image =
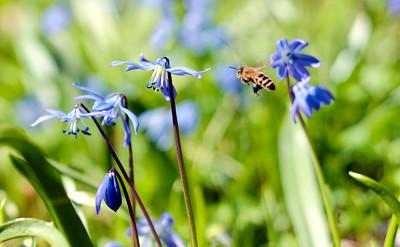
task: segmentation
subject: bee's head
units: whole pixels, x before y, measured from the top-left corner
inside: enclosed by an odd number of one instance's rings
[[[228,67],[236,70],[236,77],[240,79],[241,77],[241,73],[242,75],[243,69],[245,67],[242,66],[238,68],[230,66]]]

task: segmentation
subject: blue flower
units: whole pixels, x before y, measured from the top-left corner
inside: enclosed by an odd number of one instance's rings
[[[79,104],[74,107],[72,111],[66,114],[66,113],[57,110],[49,109],[45,109],[50,114],[42,116],[35,121],[35,122],[31,124],[31,128],[35,126],[42,122],[52,119],[58,118],[63,122],[69,123],[67,128],[62,132],[69,135],[72,134],[77,138],[78,133],[81,132],[86,135],[90,135],[89,131],[89,127],[85,124],[84,118],[94,117],[98,117],[100,114],[97,112],[88,113],[84,113],[80,108]],[[79,128],[79,122],[83,126]]]
[[[111,209],[116,212],[119,208],[121,206],[122,200],[118,182],[116,177],[115,168],[111,168],[111,169],[105,176],[96,193],[96,200],[95,204],[96,210],[97,215],[100,211],[101,204],[104,199],[105,204]]]
[[[299,110],[305,113],[307,117],[312,117],[312,109],[319,110],[321,104],[329,105],[330,101],[334,100],[333,96],[328,89],[321,86],[312,86],[306,83],[299,82],[293,86],[293,90],[294,100],[292,107],[291,113],[293,121],[296,123],[296,115]]]
[[[98,113],[98,116],[103,118],[102,123],[104,125],[115,125],[118,118],[122,120],[125,129],[124,146],[130,145],[131,141],[131,130],[129,120],[133,123],[135,133],[137,134],[139,125],[139,121],[135,114],[134,114],[125,107],[125,102],[126,98],[123,94],[119,93],[114,93],[104,97],[93,90],[87,87],[80,85],[76,83],[73,83],[74,86],[80,89],[89,93],[89,94],[77,96],[75,99],[78,100],[93,100],[94,102],[92,109],[93,111]],[[126,114],[128,118],[125,118],[124,114]]]
[[[400,0],[388,0],[387,3],[390,10],[393,14],[398,15],[400,16]]]
[[[59,4],[55,4],[47,9],[44,14],[42,18],[42,29],[45,34],[50,35],[56,34],[64,30],[70,23],[70,10],[68,6],[66,5]]]
[[[210,68],[203,71],[197,71],[189,68],[183,67],[179,67],[171,68],[167,61],[164,57],[159,58],[154,62],[147,60],[141,53],[140,59],[140,63],[131,62],[123,61],[113,61],[111,66],[128,65],[125,70],[125,72],[138,69],[146,71],[154,71],[147,85],[147,88],[153,88],[155,92],[161,91],[166,100],[169,101],[170,97],[169,89],[167,71],[174,75],[183,76],[192,76],[200,79],[202,74],[210,70]],[[176,91],[173,87],[174,97],[176,97]]]
[[[312,56],[304,54],[298,53],[303,49],[308,46],[308,42],[301,40],[293,40],[289,45],[287,39],[281,38],[277,43],[277,52],[272,55],[270,59],[271,66],[276,69],[276,73],[280,80],[285,80],[289,73],[293,77],[298,81],[308,81],[310,77],[309,73],[305,67],[307,66],[314,67],[319,67],[320,63],[319,60]]]
[[[155,142],[157,147],[161,150],[167,150],[171,145],[171,138],[170,138],[172,126],[170,119],[171,119],[170,112],[169,108],[157,108],[152,110],[145,112],[139,116],[140,121],[144,129],[146,129],[148,137]],[[194,102],[190,101],[184,101],[177,105],[177,115],[180,129],[183,134],[188,134],[192,132],[197,127],[199,120],[199,110],[197,106]]]
[[[173,218],[167,213],[163,213],[158,221],[152,222],[160,239],[166,247],[185,247],[185,245],[181,238],[172,230],[172,226],[174,222]],[[146,220],[141,218],[137,224],[137,228],[138,234],[140,238],[142,247],[147,247],[152,246],[153,238],[151,230]],[[127,235],[130,236],[130,227],[127,232]]]

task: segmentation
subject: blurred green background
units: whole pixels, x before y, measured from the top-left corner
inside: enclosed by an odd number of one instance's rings
[[[49,158],[78,171],[95,187],[64,177],[65,186],[85,221],[93,241],[100,246],[112,239],[129,246],[125,232],[130,222],[125,209],[116,214],[104,207],[99,216],[94,213],[94,194],[105,173],[113,164],[100,136],[91,124],[92,136],[81,136],[77,139],[62,134],[63,124],[57,121],[47,122],[33,129],[28,126],[49,107],[68,112],[76,102],[72,98],[82,93],[70,84],[74,81],[108,92],[119,91],[128,95],[130,109],[137,114],[160,107],[169,107],[161,95],[145,88],[151,73],[143,71],[124,73],[122,67],[110,67],[111,61],[118,60],[138,61],[141,52],[151,60],[168,55],[173,66],[185,66],[196,69],[213,68],[200,80],[188,77],[176,77],[174,83],[178,92],[177,103],[190,99],[197,104],[199,121],[196,129],[183,137],[183,150],[189,173],[199,238],[203,246],[299,246],[302,242],[294,224],[297,201],[286,186],[287,176],[295,176],[300,182],[304,207],[322,211],[317,192],[308,188],[307,179],[315,179],[300,172],[287,175],[281,157],[297,156],[289,144],[295,137],[285,132],[293,123],[288,124],[289,104],[285,84],[280,82],[271,68],[264,71],[276,81],[277,91],[271,92],[262,91],[258,98],[247,85],[238,90],[239,82],[233,79],[234,71],[225,68],[229,65],[255,65],[267,63],[280,37],[304,39],[311,44],[303,51],[320,59],[321,69],[311,69],[311,84],[319,84],[329,88],[336,98],[334,104],[324,107],[307,121],[331,194],[344,246],[381,246],[391,212],[378,196],[353,181],[347,174],[351,169],[381,181],[396,193],[400,187],[400,69],[400,18],[381,0],[355,1],[268,0],[170,1],[154,0],[150,1],[72,0],[68,1],[24,0],[10,1],[0,0],[0,123],[22,127],[34,142],[44,149]],[[174,230],[188,243],[189,236],[174,147],[160,148],[141,127],[138,135],[133,137],[137,189],[155,220],[165,211],[175,218]],[[32,217],[51,220],[35,191],[13,167],[8,158],[9,149],[0,148],[0,199],[7,198],[5,220],[21,217]],[[122,147],[122,127],[107,130],[115,136],[115,143],[123,160],[127,160],[127,150]],[[192,33],[188,31],[193,24],[188,17],[189,13],[201,19],[198,29]],[[155,43],[154,35],[159,24],[167,34]]]

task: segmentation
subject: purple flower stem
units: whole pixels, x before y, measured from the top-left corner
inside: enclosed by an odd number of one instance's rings
[[[138,238],[136,222],[134,215],[133,207],[130,202],[129,199],[130,198],[125,186],[123,180],[118,171],[115,170],[115,174],[116,174],[123,191],[124,195],[127,205],[128,208],[131,221],[131,233],[134,233],[132,234],[131,235],[132,243],[134,247],[140,247],[139,238]]]
[[[188,218],[192,241],[191,242],[192,247],[197,247],[198,245],[194,217],[191,202],[188,184],[186,172],[184,162],[181,145],[179,128],[176,110],[175,97],[174,98],[173,87],[171,72],[167,72],[168,76],[168,82],[170,98],[171,113],[174,136],[177,155],[178,165],[180,177],[183,189],[184,200],[185,204],[186,212]],[[166,61],[166,66],[170,67],[170,62],[168,58],[164,57]]]
[[[162,247],[162,245],[158,235],[156,231],[149,215],[142,201],[134,188],[132,180],[129,177],[122,163],[118,157],[109,139],[106,135],[100,124],[95,117],[91,117],[103,138],[114,160],[118,166],[125,180],[129,184],[130,188],[134,195],[135,199],[140,207],[147,222],[150,227],[158,246]],[[82,103],[80,103],[80,105],[86,112],[90,113],[90,110]]]
[[[314,145],[312,141],[308,130],[304,120],[301,115],[299,111],[297,111],[296,114],[308,142],[312,156],[312,162],[314,170],[316,174],[321,195],[323,203],[328,220],[329,227],[333,242],[334,247],[340,247],[340,237],[335,218],[335,215],[330,202],[328,194],[329,193],[327,184],[326,184],[321,167],[321,165],[316,154],[316,150]],[[294,94],[293,94],[289,76],[287,76],[286,79],[289,97],[292,105],[294,100]]]
[[[132,181],[133,187],[135,188],[134,169],[134,164],[132,146],[132,141],[130,141],[128,145],[128,158],[129,172],[129,176]],[[131,201],[132,205],[133,213],[134,218],[136,218],[136,202],[135,200],[133,191],[131,189]],[[124,95],[122,96],[123,100],[124,107],[128,108],[128,101],[126,96]],[[127,120],[129,119],[127,114],[125,114],[125,120]],[[127,124],[130,125],[130,121],[127,121]]]

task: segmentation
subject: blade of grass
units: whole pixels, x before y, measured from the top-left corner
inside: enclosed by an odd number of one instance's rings
[[[51,224],[47,222],[41,220],[28,218],[20,218],[5,223],[5,224],[0,225],[0,242],[6,242],[6,241],[18,238],[37,237],[45,240],[53,246],[62,247],[69,247],[69,244],[61,233]],[[34,240],[33,243],[37,243]]]
[[[6,145],[11,147],[19,152],[22,158],[10,155],[12,163],[19,171],[32,185],[43,201],[48,210],[50,215],[54,221],[57,228],[64,233],[71,246],[86,246],[91,247],[93,245],[83,225],[65,191],[58,173],[48,161],[42,150],[26,138],[22,131],[16,128],[4,127],[0,129],[0,145]]]

